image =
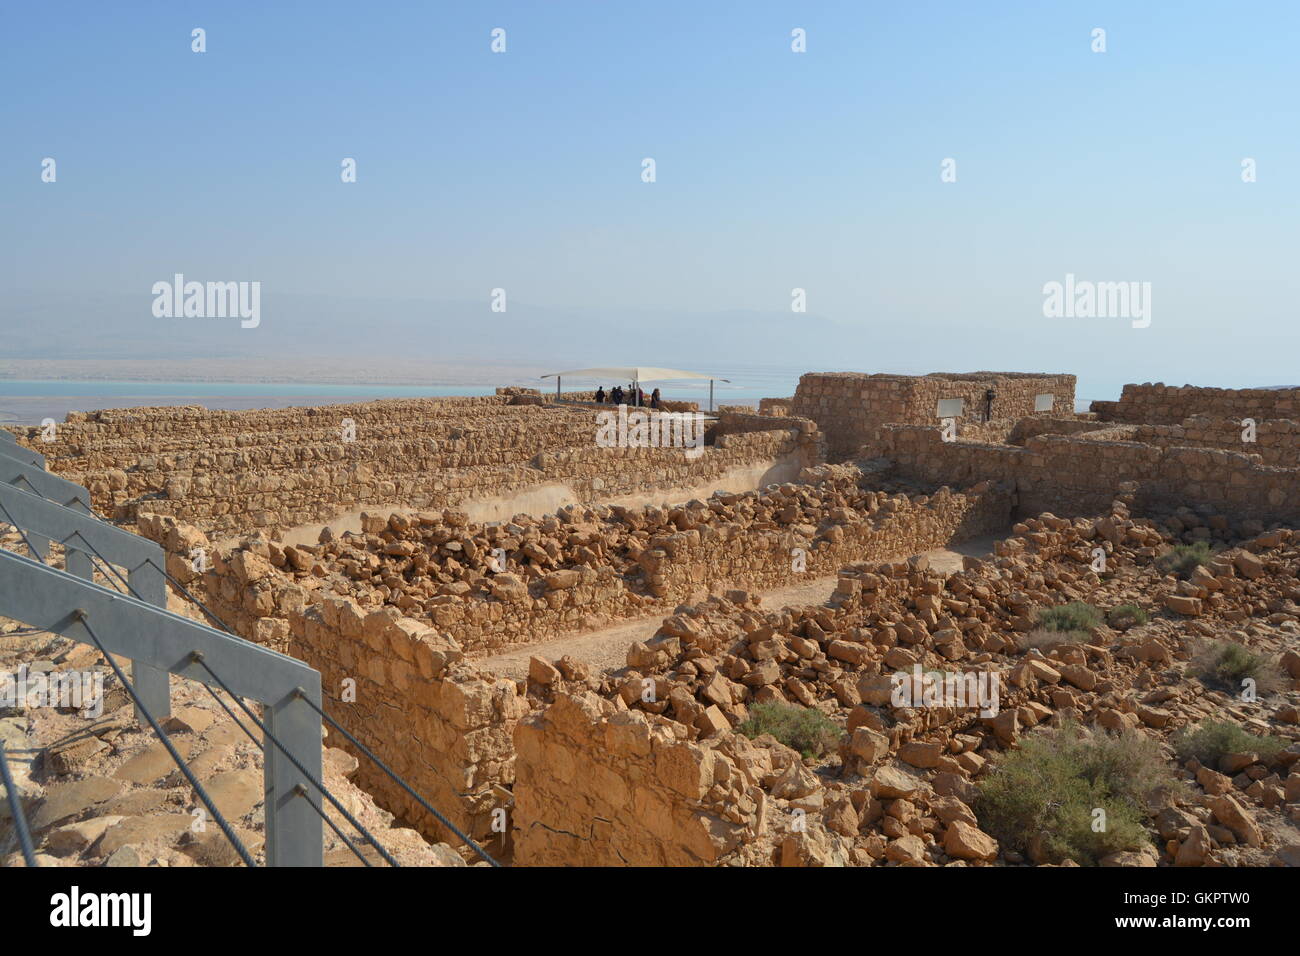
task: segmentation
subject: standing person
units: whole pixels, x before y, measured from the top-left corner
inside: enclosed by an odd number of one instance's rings
[[[652,392],[651,397],[651,409],[659,409],[661,397],[659,388],[655,388]]]
[[[611,391],[610,398],[611,403],[615,405],[621,405],[623,401],[621,386],[615,385]]]
[[[605,401],[605,393],[602,386],[599,386],[595,394],[595,402],[602,405]]]

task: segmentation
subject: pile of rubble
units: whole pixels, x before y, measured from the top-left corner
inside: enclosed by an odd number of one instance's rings
[[[1131,518],[1122,499],[1101,518],[1067,520],[1047,514],[1020,524],[989,561],[967,559],[964,571],[946,576],[929,571],[925,559],[848,567],[829,606],[763,610],[753,595],[737,589],[676,611],[651,640],[631,645],[624,672],[590,676],[576,661],[533,659],[527,689],[541,707],[530,723],[548,726],[550,709],[585,696],[592,720],[640,722],[665,740],[695,746],[700,767],[725,759],[729,768],[691,807],[717,820],[712,863],[911,865],[1046,862],[1044,854],[999,848],[972,811],[977,785],[1026,732],[1071,724],[1146,734],[1158,740],[1190,791],[1154,811],[1149,823],[1161,846],[1107,857],[1108,865],[1300,864],[1300,531],[1234,527],[1214,516],[1186,512],[1156,520]],[[1206,686],[1189,673],[1189,662],[1208,639],[1229,640],[1275,659],[1282,682],[1276,691],[1250,701]],[[752,741],[736,732],[758,703],[780,702],[818,709],[845,731],[837,753],[804,758],[768,735]],[[1178,762],[1168,741],[1176,732],[1208,719],[1229,719],[1251,733],[1291,740],[1277,755],[1231,754],[1216,768]],[[1032,641],[1036,610],[1075,601],[1087,601],[1104,610],[1133,603],[1151,618],[1043,644]],[[917,691],[942,675],[998,675],[1001,692],[994,706],[898,706],[896,673],[918,674]],[[1224,548],[1185,581],[1163,572],[1156,562],[1174,543],[1213,540]],[[1093,570],[1098,548],[1105,556],[1104,571]]]
[[[256,535],[231,548],[212,548],[203,533],[163,515],[142,515],[140,531],[166,548],[171,574],[186,584],[196,580],[237,616],[229,623],[243,634],[254,634],[259,621],[280,606],[275,589],[300,588],[312,602],[319,596],[346,597],[367,608],[391,606],[406,616],[449,633],[468,652],[542,640],[671,607],[694,592],[727,581],[754,587],[788,584],[798,574],[832,573],[848,555],[909,553],[1004,524],[1009,496],[985,483],[958,495],[944,488],[931,495],[864,489],[864,474],[853,466],[819,466],[800,475],[806,483],[773,485],[761,492],[724,493],[678,506],[570,506],[540,518],[519,513],[510,523],[472,523],[465,512],[363,514],[361,534],[322,531],[318,545],[280,543]],[[196,553],[209,562],[202,571],[191,560]]]

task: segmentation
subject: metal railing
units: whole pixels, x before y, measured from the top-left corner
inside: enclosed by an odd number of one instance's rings
[[[310,785],[393,867],[400,864],[321,782],[321,731],[323,719],[489,865],[500,864],[328,714],[322,706],[320,674],[302,662],[240,638],[167,571],[162,546],[97,518],[86,489],[45,470],[45,457],[17,443],[10,434],[0,428],[0,521],[16,527],[32,556],[26,557],[0,548],[0,614],[40,629],[92,644],[102,652],[135,703],[137,718],[152,728],[246,865],[254,865],[246,850],[171,743],[158,720],[170,714],[170,673],[202,682],[220,706],[264,754],[267,865],[322,865],[322,820],[367,867],[372,864],[311,796]],[[214,621],[215,628],[166,611],[168,583]],[[213,687],[223,689],[262,733],[261,741],[237,718]],[[65,549],[65,570],[46,566],[52,540]],[[132,659],[130,682],[112,658],[114,654]],[[244,703],[244,697],[264,704],[262,720]],[[111,588],[94,582],[96,565]],[[127,569],[125,578],[113,566]]]
[[[321,718],[308,703],[320,704],[320,674],[304,663],[167,610],[163,549],[158,545],[94,517],[88,490],[44,470],[42,457],[11,440],[0,438],[0,521],[18,528],[31,556],[0,548],[0,614],[32,627],[94,645],[105,654],[131,659],[131,679],[117,671],[135,704],[136,715],[169,744],[160,722],[170,714],[169,673],[212,685],[211,671],[219,673],[230,692],[263,703],[265,735],[283,749],[269,748],[264,761],[266,860],[270,866],[320,866],[324,840],[319,815],[297,791],[321,772]],[[94,582],[95,556],[127,570],[126,580],[134,594],[122,594]],[[65,549],[65,569],[45,565],[52,540]],[[196,780],[190,781],[218,824],[223,822]],[[209,669],[200,666],[194,654],[198,652]]]

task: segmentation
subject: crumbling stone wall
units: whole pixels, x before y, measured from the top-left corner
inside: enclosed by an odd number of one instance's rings
[[[1073,416],[1075,376],[978,372],[954,375],[937,373],[924,376],[911,376],[853,373],[809,373],[802,376],[788,414],[812,419],[826,436],[828,459],[841,462],[854,454],[870,437],[875,428],[886,423],[937,424],[939,400],[961,399],[964,407],[958,422],[1012,420],[1037,414],[1050,417]],[[1053,395],[1052,410],[1035,414],[1035,397],[1041,394]],[[995,393],[990,408],[985,398],[988,389]]]
[[[574,696],[562,694],[546,709],[532,714],[516,724],[517,774],[513,820],[517,866],[605,865],[682,866],[711,864],[756,834],[766,799],[752,771],[727,753],[736,743],[734,736],[710,746],[687,740],[680,724],[636,711],[618,711],[614,703],[589,692]]]
[[[321,596],[318,602],[288,616],[290,653],[320,671],[330,714],[463,831],[480,840],[492,835],[492,812],[509,804],[500,791],[513,783],[514,749],[511,737],[514,723],[530,709],[516,682],[458,663],[462,653],[454,640],[389,608],[368,611],[347,598]],[[354,779],[387,809],[426,834],[456,841],[435,818],[358,751],[360,766]],[[341,738],[334,745],[355,750]]]
[[[792,571],[792,551],[798,547],[808,575],[831,575],[846,563],[920,553],[1005,529],[1010,522],[1011,499],[1006,490],[987,483],[977,484],[958,494],[944,487],[933,495],[903,496],[869,492],[859,504],[861,514],[844,523],[792,524],[786,530],[728,527],[692,529],[658,540],[658,546],[643,557],[643,563],[671,594],[681,599],[707,585],[725,582],[734,587],[765,589],[796,583],[798,575]],[[801,489],[790,487],[792,506]]]
[[[284,558],[262,539],[237,548],[212,548],[203,533],[166,516],[144,515],[139,530],[168,549],[167,572],[200,595],[213,614],[240,636],[306,662],[321,673],[324,709],[466,833],[481,839],[491,835],[492,811],[504,805],[501,789],[513,782],[513,724],[529,709],[516,684],[463,663],[464,652],[452,637],[387,605],[368,609],[348,597],[298,585],[271,562]],[[388,809],[429,837],[459,842],[400,787],[338,733],[329,742],[360,758],[355,780]],[[209,567],[202,573],[195,571],[190,556],[192,547],[202,549]]]
[[[196,407],[119,410],[72,414],[56,431],[57,441],[46,443],[27,433],[27,442],[45,454],[52,470],[90,489],[96,508],[122,522],[133,522],[141,512],[168,514],[211,533],[236,534],[260,529],[272,534],[300,525],[323,522],[368,505],[445,508],[468,501],[510,496],[543,486],[566,485],[580,501],[696,486],[720,478],[731,470],[790,460],[795,468],[815,462],[816,438],[795,426],[768,420],[768,430],[722,437],[694,458],[677,449],[598,448],[596,410],[592,407],[517,404],[527,393],[476,398],[396,400],[317,408],[219,412]],[[345,440],[345,420],[353,422],[352,440]]]
[[[629,670],[591,689],[536,671],[550,690],[549,706],[518,723],[514,826],[519,863],[610,865],[646,863],[773,865],[929,865],[1056,862],[1031,841],[1023,853],[1003,854],[972,811],[978,781],[1024,734],[1041,725],[1089,724],[1114,732],[1142,731],[1164,739],[1210,714],[1203,691],[1182,692],[1167,679],[1171,663],[1190,659],[1198,634],[1216,634],[1225,621],[1243,622],[1270,586],[1269,623],[1293,627],[1299,619],[1294,532],[1274,529],[1219,555],[1190,582],[1171,583],[1154,560],[1173,540],[1234,540],[1226,523],[1185,510],[1165,524],[1128,517],[1135,485],[1123,482],[1108,514],[1071,520],[1045,514],[1016,526],[988,561],[968,559],[961,574],[934,574],[922,559],[843,569],[835,596],[827,605],[768,609],[740,590],[679,609],[652,640],[629,649]],[[1086,597],[1104,609],[1137,591],[1144,605],[1166,606],[1179,615],[1212,616],[1203,627],[1182,631],[1163,620],[1127,631],[1098,627],[1085,639],[1041,649],[1032,640],[1036,609]],[[745,741],[733,732],[758,703],[787,702],[819,709],[847,732],[838,745],[839,766],[812,767],[768,736]],[[897,706],[891,674],[997,674],[1000,689],[990,713],[967,701]],[[1235,798],[1277,808],[1284,802],[1281,773],[1222,778],[1199,767],[1195,779],[1210,793],[1241,791]],[[1153,827],[1165,839],[1162,862],[1200,865],[1207,857],[1186,852],[1197,837],[1163,827],[1152,807]],[[1237,805],[1206,806],[1234,835],[1222,834],[1224,847],[1262,840]],[[1104,859],[1101,865],[1154,865],[1158,849],[1145,849]],[[1271,731],[1295,739],[1294,708],[1286,706],[1271,723]],[[1103,579],[1088,567],[1098,545],[1110,554],[1111,573]],[[1287,651],[1288,673],[1300,678],[1300,657]]]
[[[966,440],[973,441],[1002,443],[1008,441],[1010,435],[1020,420],[1012,419],[1001,419],[989,421],[960,420],[956,423],[956,434]]]
[[[760,492],[724,494],[672,508],[570,508],[538,520],[522,515],[506,526],[471,523],[463,512],[362,515],[362,534],[327,537],[318,545],[289,545],[258,538],[234,549],[216,549],[201,583],[221,600],[242,632],[266,644],[287,637],[274,623],[283,610],[296,611],[322,594],[344,596],[369,609],[384,607],[449,635],[468,653],[485,653],[512,645],[537,643],[609,622],[669,610],[698,591],[721,587],[777,587],[811,576],[833,574],[844,562],[930,550],[1007,527],[1011,508],[1008,491],[984,483],[959,494],[945,488],[932,495],[909,496],[862,490],[856,468],[824,466],[804,472],[805,483]],[[206,536],[165,516],[144,516],[140,530],[169,549],[173,574],[184,581],[192,576],[185,563],[194,548],[212,550]]]
[[[822,437],[815,422],[810,419],[785,415],[775,416],[754,413],[752,409],[731,407],[724,407],[718,411],[714,434],[720,435],[770,432],[775,428],[795,428],[807,442],[814,444],[820,442]],[[772,417],[779,417],[783,420],[779,424],[772,421]]]
[[[1255,441],[1244,442],[1242,420],[1197,416],[1186,419],[1179,425],[1140,424],[1133,427],[1133,440],[1165,448],[1178,447],[1218,448],[1250,455],[1258,455],[1262,463],[1289,468],[1300,467],[1300,423],[1289,420],[1256,420],[1255,425]]]
[[[1230,516],[1276,521],[1300,517],[1300,501],[1294,491],[1300,484],[1300,469],[1269,466],[1240,453],[1212,448],[1162,447],[1138,442],[1102,440],[1099,432],[1076,437],[1047,434],[1031,437],[1021,446],[958,441],[944,442],[937,428],[891,424],[880,429],[868,452],[893,460],[900,473],[931,482],[1009,481],[1015,483],[1019,513],[1089,514],[1103,510],[1113,498],[1119,482],[1132,480],[1140,484],[1136,500],[1140,507],[1153,508],[1205,505]]]
[[[1019,418],[1004,440],[1008,444],[1023,445],[1027,439],[1043,434],[1080,435],[1103,431],[1113,428],[1113,424],[1084,417],[1056,418],[1043,417]]]
[[[1228,389],[1187,386],[1178,387],[1147,383],[1125,385],[1119,401],[1094,401],[1090,408],[1104,420],[1120,422],[1176,425],[1193,416],[1240,420],[1247,417],[1257,419],[1300,419],[1300,388],[1266,389]]]
[[[410,708],[405,695],[426,689],[410,672],[429,673],[438,726],[422,731],[415,749],[399,728],[386,727],[375,746],[384,759],[399,746],[417,750],[410,774],[418,774],[436,734],[468,733],[475,740],[444,761],[476,783],[479,804],[464,811],[470,821],[508,807],[517,865],[722,864],[811,865],[991,861],[998,850],[970,816],[971,781],[1025,729],[1054,718],[1093,716],[1102,727],[1167,726],[1172,715],[1141,700],[1171,658],[1170,647],[1145,635],[1111,646],[1071,645],[1043,654],[1022,652],[1016,637],[1034,626],[1033,608],[1076,597],[1080,583],[1102,584],[1087,567],[1092,547],[1108,542],[1116,568],[1150,562],[1169,537],[1157,527],[1126,517],[1137,485],[1121,483],[1110,513],[1091,521],[1042,516],[1014,529],[1017,536],[999,543],[993,563],[970,559],[960,575],[934,575],[923,558],[847,567],[830,605],[764,610],[754,595],[733,591],[670,616],[654,639],[628,648],[628,673],[573,688],[519,684],[470,673],[468,693],[445,685],[461,680],[456,647],[387,609],[369,612],[346,597],[313,597],[298,628],[318,631],[327,688],[360,669],[371,682],[395,688],[380,707],[400,717]],[[732,732],[750,704],[783,700],[822,709],[849,730],[839,749],[845,771],[837,780],[811,772],[792,750],[761,738],[752,742]],[[914,666],[944,670],[994,667],[1006,678],[998,713],[986,716],[973,708],[892,706],[889,672]],[[1269,572],[1294,594],[1294,564],[1239,555],[1214,562],[1215,590],[1191,599],[1185,581],[1158,597],[1181,614],[1258,599],[1226,579],[1238,564],[1248,579]],[[259,585],[270,576],[258,547],[220,555],[227,574]],[[1067,561],[1078,571],[1048,574],[1038,559]],[[1277,549],[1291,538],[1290,532],[1275,532],[1255,545]],[[357,658],[327,662],[339,645],[353,647]],[[805,812],[806,828],[797,832],[790,825],[794,809]],[[259,600],[266,588],[243,586],[244,600]],[[656,688],[652,701],[642,695],[647,674]],[[357,712],[363,721],[382,722],[386,715]],[[1280,614],[1294,620],[1295,605],[1282,603]],[[365,684],[357,698],[386,692]]]

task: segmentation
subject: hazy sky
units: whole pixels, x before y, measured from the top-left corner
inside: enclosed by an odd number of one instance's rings
[[[812,317],[845,327],[825,340],[822,368],[1037,369],[1075,372],[1091,383],[1158,380],[1235,386],[1300,381],[1296,239],[1300,223],[1300,3],[690,2],[398,3],[96,2],[7,4],[0,16],[4,148],[0,152],[0,299],[52,290],[93,301],[95,295],[137,295],[147,316],[152,284],[181,271],[194,280],[260,280],[264,294],[480,303],[487,322],[490,289],[506,288],[509,301],[548,310],[748,311],[795,334]],[[1127,319],[1044,318],[1043,283],[1078,279],[1151,282],[1151,326],[1136,330]],[[616,343],[608,362],[640,361],[629,342]],[[808,315],[790,312],[792,288],[807,289]],[[501,317],[501,360],[511,358],[509,315]],[[340,182],[342,158],[356,158],[358,182]],[[191,53],[192,28],[206,29],[207,53]],[[507,53],[492,54],[490,30],[506,30]],[[57,183],[41,182],[42,158],[57,160]],[[791,52],[791,29],[806,29],[807,53]],[[682,366],[725,361],[683,349]],[[643,157],[657,161],[657,182],[641,182]],[[1241,161],[1256,160],[1258,182],[1242,183]],[[943,159],[956,160],[957,182],[940,182]],[[1092,52],[1095,27],[1106,29],[1106,53]],[[359,329],[357,353],[376,349]]]

